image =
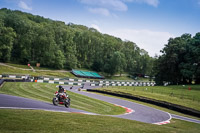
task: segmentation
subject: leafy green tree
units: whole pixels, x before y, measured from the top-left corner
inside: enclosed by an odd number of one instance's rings
[[[165,80],[165,82],[169,82],[172,84],[191,84],[194,79],[196,84],[199,83],[199,62],[200,56],[199,52],[200,52],[199,46],[200,34],[198,33],[192,38],[190,34],[184,34],[180,37],[173,38],[169,39],[168,43],[164,48],[162,51],[163,55],[159,57],[155,63],[154,67],[154,71],[156,75],[156,79],[157,83],[162,84]]]
[[[65,59],[66,61],[64,54],[60,51],[62,50],[59,50],[55,51],[55,53],[54,66],[52,67],[59,69],[65,68],[64,67]]]
[[[10,27],[3,27],[5,26],[1,23],[3,22],[0,22],[0,61],[6,62],[10,61],[11,56],[11,52],[13,47],[14,37],[15,39],[16,35],[12,28]]]
[[[24,64],[29,63],[36,64],[34,63],[39,63],[43,66],[57,68],[61,69],[64,68],[70,69],[77,68],[86,68],[107,73],[109,75],[113,75],[116,73],[120,73],[127,72],[131,74],[140,73],[148,73],[150,70],[149,64],[151,63],[151,58],[149,58],[148,54],[141,50],[136,44],[132,42],[122,41],[121,39],[105,34],[99,32],[93,28],[89,28],[82,25],[78,25],[70,23],[66,25],[64,22],[59,21],[55,21],[41,17],[19,11],[14,11],[3,8],[5,9],[0,9],[1,33],[6,32],[1,36],[0,55],[0,61],[8,61],[10,60],[15,62]]]
[[[115,73],[120,72],[120,77],[121,75],[121,74],[124,70],[126,67],[126,62],[125,55],[122,53],[118,51],[114,52],[114,53],[111,59],[111,63],[112,69],[113,69]]]
[[[200,84],[200,32],[198,33],[196,33],[196,34],[193,38],[191,42],[191,48],[190,48],[192,52],[191,51],[191,55],[192,63],[190,67],[192,66],[194,71],[193,70],[194,79],[196,84]]]

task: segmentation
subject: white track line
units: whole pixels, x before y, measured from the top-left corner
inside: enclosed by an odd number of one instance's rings
[[[170,118],[168,120],[156,123],[152,123],[154,124],[159,125],[169,124],[171,119],[172,119],[171,113],[170,115],[168,112],[165,112],[169,114]]]
[[[39,110],[48,111],[55,112],[59,112],[70,113],[67,111],[60,111],[54,110],[50,110],[39,108],[29,108],[15,107],[0,107],[0,109],[16,109],[29,110]]]

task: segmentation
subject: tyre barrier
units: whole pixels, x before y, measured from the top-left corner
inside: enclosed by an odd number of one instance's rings
[[[102,84],[106,84],[104,83],[109,84],[128,84],[126,85],[133,84],[139,84],[148,85],[146,86],[151,85],[155,85],[155,82],[141,82],[137,81],[139,82],[133,81],[135,82],[131,81],[116,81],[106,80],[102,80],[104,81],[99,81],[101,85]]]
[[[16,75],[2,74],[4,75],[0,75],[0,78],[4,78],[2,79],[0,79],[0,86],[5,82],[32,82],[33,81],[33,77],[31,77],[28,75]]]
[[[85,83],[91,83],[90,86],[155,86],[155,82],[136,82],[128,81],[130,82],[125,81],[121,81],[107,80],[88,80],[82,79],[66,78],[61,78],[45,77],[33,77],[26,75],[16,75],[2,74],[4,75],[0,75],[0,78],[16,78],[25,79],[29,78],[31,81],[32,82],[38,81],[42,83],[53,83],[58,84],[75,85],[83,85]],[[65,80],[68,80],[68,82],[65,82]],[[78,82],[76,83],[72,83],[70,82]]]
[[[54,81],[50,80],[51,81],[45,80],[34,80],[35,82],[42,83],[46,83],[57,84],[70,85],[84,85],[84,83],[70,82]]]
[[[15,75],[3,74],[4,75],[0,75],[0,78],[17,78],[26,79],[31,76],[25,75]]]
[[[76,81],[74,82],[82,82],[91,83],[96,82],[98,81],[92,80],[88,80],[80,79],[66,78],[58,78],[44,77],[38,77],[39,80],[49,80],[58,81],[67,80],[72,82]]]
[[[0,86],[5,82],[31,82],[31,80],[29,79],[0,79]]]
[[[0,88],[1,86],[4,82],[4,79],[0,79]]]
[[[113,92],[106,90],[89,89],[86,90],[88,91],[95,92],[99,93],[106,94],[114,96],[126,98],[130,99],[144,102],[156,105],[162,107],[172,110],[182,113],[190,115],[197,117],[199,117],[200,119],[200,111],[190,108],[175,104],[159,100],[157,100],[145,97],[134,95],[128,94],[130,93],[117,92]]]
[[[91,86],[155,86],[155,82],[130,82],[132,81],[127,82],[121,81],[105,80],[86,80],[82,79],[66,78],[61,78],[45,77],[38,77],[39,80],[45,80],[43,81],[47,80],[46,81],[50,80],[57,81],[67,80],[71,82],[78,82],[91,83]]]
[[[90,86],[103,86],[101,87],[106,86],[155,86],[155,83],[139,82],[134,82],[129,84],[125,84],[121,83],[123,84],[119,83],[115,84],[116,83],[111,83],[97,84],[90,84]]]

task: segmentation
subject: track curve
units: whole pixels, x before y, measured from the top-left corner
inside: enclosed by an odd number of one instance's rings
[[[78,88],[81,86],[74,86],[73,89],[69,89],[70,87],[70,86],[64,86],[64,88],[75,93],[76,93],[90,97],[96,99],[111,103],[123,106],[131,109],[135,111],[134,112],[129,114],[113,116],[113,117],[117,117],[127,119],[134,120],[142,122],[156,124],[169,123],[169,122],[171,119],[171,115],[168,113],[154,108],[143,105],[136,103],[120,99],[106,96],[96,94],[82,91],[78,91]],[[83,90],[89,88],[89,86],[84,86]]]
[[[161,124],[165,124],[170,122],[171,116],[169,113],[159,110],[143,105],[128,101],[111,97],[109,97],[92,93],[90,93],[82,91],[78,91],[79,86],[74,86],[73,89],[70,89],[71,86],[64,86],[64,88],[70,91],[96,99],[100,100],[125,107],[135,111],[126,114],[118,115],[112,115],[112,117],[124,118],[125,119],[134,120],[147,123],[156,124],[160,125]],[[0,94],[0,108],[8,108],[25,109],[29,109],[44,110],[60,112],[71,112],[89,114],[95,114],[89,112],[72,108],[66,108],[63,106],[55,106],[52,104],[44,102],[21,97],[8,95],[2,94]],[[87,89],[92,87],[90,86],[85,85],[83,89],[87,88]]]

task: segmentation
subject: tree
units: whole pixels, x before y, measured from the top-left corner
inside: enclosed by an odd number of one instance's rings
[[[200,50],[199,45],[200,47],[200,34],[198,33],[192,38],[190,34],[184,34],[180,37],[172,38],[169,39],[168,44],[164,47],[162,51],[164,53],[155,61],[154,70],[154,71],[156,75],[156,79],[157,84],[162,84],[165,80],[165,82],[169,82],[172,84],[191,84],[194,79],[196,84],[199,83],[200,67],[199,68],[200,53],[199,55]]]
[[[56,52],[55,50],[55,54],[54,65],[53,67],[58,69],[62,69],[64,66],[65,61],[65,57],[63,53],[62,54],[61,50],[57,50]]]
[[[114,53],[114,54],[111,59],[111,66],[113,67],[111,67],[114,71],[114,73],[120,72],[120,77],[121,75],[121,74],[124,70],[126,67],[126,62],[125,55],[122,53],[118,51],[117,51],[115,52]]]
[[[13,46],[14,39],[16,36],[16,35],[12,28],[10,27],[4,27],[3,23],[1,21],[0,23],[0,61],[6,62],[10,61],[11,53]]]
[[[151,61],[147,53],[143,55],[144,51],[140,50],[140,49],[135,43],[131,42],[123,41],[119,38],[105,34],[103,34],[92,28],[89,28],[85,26],[73,24],[71,23],[67,25],[63,22],[59,21],[55,21],[39,16],[37,16],[19,11],[14,11],[10,10],[3,8],[5,9],[0,9],[1,31],[4,35],[0,36],[1,40],[0,51],[0,61],[15,61],[15,63],[20,63],[25,64],[30,63],[34,65],[39,62],[41,66],[57,68],[61,69],[64,68],[70,69],[77,68],[85,68],[103,72],[112,75],[119,72],[121,74],[122,72],[135,73],[139,72],[141,73],[145,73],[150,70],[147,64]]]
[[[198,33],[196,33],[196,34],[193,38],[191,42],[191,48],[190,48],[192,52],[191,51],[191,56],[193,63],[192,61],[192,65],[194,72],[193,70],[194,79],[196,84],[200,84],[200,32]]]

